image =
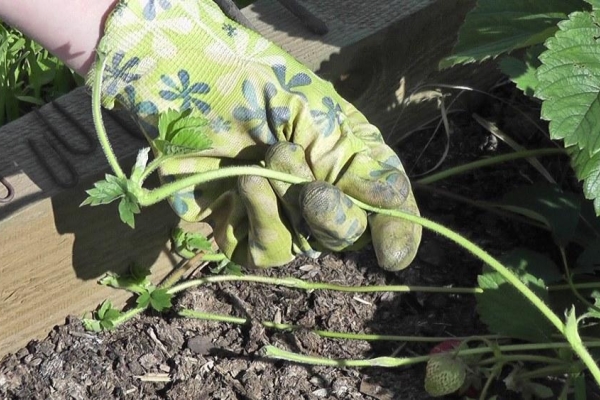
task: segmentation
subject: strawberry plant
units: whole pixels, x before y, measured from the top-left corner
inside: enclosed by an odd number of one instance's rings
[[[594,201],[596,215],[600,215],[600,134],[597,127],[600,122],[600,40],[600,0],[509,0],[500,2],[493,0],[480,0],[475,8],[468,15],[459,32],[459,39],[453,54],[442,61],[440,67],[446,67],[500,57],[500,67],[526,94],[534,96],[542,101],[542,117],[550,122],[550,134],[552,139],[561,141],[571,159],[571,164],[578,179],[582,180],[585,197]]]

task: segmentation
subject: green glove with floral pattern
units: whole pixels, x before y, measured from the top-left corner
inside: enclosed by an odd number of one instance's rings
[[[177,193],[170,200],[173,209],[186,221],[206,220],[213,228],[215,241],[228,258],[243,265],[265,267],[286,264],[298,254],[313,255],[320,251],[342,251],[371,237],[380,266],[389,270],[401,270],[412,261],[420,241],[421,227],[396,218],[366,213],[352,202],[349,196],[376,207],[396,209],[418,214],[409,181],[397,156],[383,141],[380,133],[350,104],[338,95],[331,84],[321,79],[274,44],[227,18],[211,0],[121,0],[109,18],[98,49],[108,60],[103,74],[102,103],[109,109],[117,103],[127,108],[139,122],[154,152],[160,154],[157,138],[158,116],[170,110],[190,112],[189,117],[206,119],[211,148],[165,161],[160,171],[163,181],[168,182],[202,172],[233,166],[257,165],[302,177],[309,183],[292,185],[258,176],[245,176],[206,183]]]

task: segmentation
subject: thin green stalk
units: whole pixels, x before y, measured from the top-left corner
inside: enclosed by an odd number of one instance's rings
[[[187,188],[215,180],[241,176],[246,176],[253,175],[282,181],[293,184],[298,184],[308,182],[308,180],[289,174],[257,166],[237,166],[233,167],[228,167],[197,174],[163,185],[158,188],[151,190],[146,190],[143,195],[138,196],[140,206],[147,206],[155,204]]]
[[[437,223],[415,215],[397,210],[387,210],[379,209],[353,199],[356,204],[365,210],[401,218],[420,225],[437,233],[449,239],[467,250],[498,272],[536,307],[557,329],[571,344],[573,349],[584,362],[590,371],[599,386],[600,386],[600,369],[584,346],[582,345],[581,340],[578,336],[566,334],[566,326],[556,314],[526,285],[513,273],[501,263],[478,246],[455,232]]]
[[[310,291],[319,290],[329,290],[354,293],[389,292],[416,292],[464,294],[471,294],[480,293],[482,289],[476,288],[448,288],[415,286],[399,285],[377,286],[344,286],[319,282],[310,282],[291,277],[286,277],[282,278],[251,275],[220,275],[218,276],[212,276],[186,281],[170,288],[167,292],[174,294],[189,288],[212,283],[227,282],[232,281],[261,283],[271,285],[282,286]]]
[[[519,378],[522,380],[527,380],[546,377],[551,376],[562,375],[568,373],[576,373],[581,372],[584,363],[578,362],[576,363],[568,363],[561,365],[553,365],[544,367],[531,371],[523,372],[519,373]]]
[[[409,358],[381,357],[363,360],[351,359],[336,359],[314,356],[307,356],[280,349],[274,346],[268,345],[262,348],[263,354],[268,357],[284,360],[315,365],[338,367],[397,367],[410,365],[428,361],[431,355],[413,357]],[[543,344],[533,344],[515,345],[497,346],[504,352],[567,348],[571,347],[570,343],[547,343]],[[480,347],[460,351],[459,355],[464,357],[474,355],[493,353],[494,349],[487,347]],[[600,341],[596,341],[585,343],[589,347],[600,347]]]
[[[560,284],[546,286],[549,291],[553,291],[570,290],[573,288],[580,290],[591,289],[600,289],[600,282],[590,282],[586,283],[573,283],[572,285],[568,284]]]
[[[472,337],[430,337],[410,336],[388,335],[339,332],[315,329],[312,329],[297,325],[281,323],[277,323],[270,321],[261,321],[260,324],[267,328],[285,331],[296,331],[300,330],[312,332],[324,338],[351,340],[378,341],[393,341],[410,342],[433,343],[439,343],[448,340],[466,340]],[[221,322],[230,323],[238,325],[247,325],[251,323],[252,319],[204,312],[188,309],[183,309],[177,312],[182,317]],[[493,340],[502,338],[497,335],[490,335],[486,337]]]
[[[112,319],[113,327],[114,328],[115,328],[126,322],[143,312],[148,308],[146,307],[136,307],[124,312],[118,317],[113,320]]]
[[[94,74],[94,81],[92,91],[92,108],[93,120],[98,139],[109,164],[117,177],[122,178],[126,177],[120,166],[116,156],[113,150],[107,135],[103,121],[101,109],[101,93],[103,74],[106,61],[106,56],[100,52],[98,52],[98,57],[95,65]]]
[[[516,355],[502,355],[499,357],[494,356],[487,359],[482,360],[477,363],[479,365],[495,364],[501,362],[501,363],[518,362],[533,362],[549,364],[555,365],[557,364],[564,365],[568,363],[566,361],[555,357],[540,356],[536,355],[522,354]]]
[[[537,157],[552,155],[562,155],[566,154],[563,149],[549,148],[544,149],[529,150],[510,153],[492,157],[480,160],[445,170],[440,172],[418,180],[415,182],[422,184],[430,184],[447,178],[456,175],[480,168],[518,159]]]
[[[581,295],[576,287],[575,287],[569,265],[568,264],[566,255],[565,250],[563,246],[558,246],[561,256],[567,282],[568,285],[575,297],[580,301],[587,307],[596,311],[596,312],[600,312],[600,308],[599,308],[590,302]]]
[[[221,253],[207,254],[199,253],[190,259],[185,261],[182,265],[175,269],[170,272],[161,283],[159,286],[160,288],[169,289],[178,282],[189,269],[201,263],[212,262],[218,262],[226,259],[225,255]]]

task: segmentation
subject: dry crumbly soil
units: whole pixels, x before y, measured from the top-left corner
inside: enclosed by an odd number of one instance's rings
[[[326,291],[305,292],[287,288],[245,283],[222,283],[190,290],[176,299],[175,307],[183,306],[203,311],[249,318],[255,322],[245,326],[180,318],[173,313],[162,315],[147,313],[109,333],[96,334],[85,332],[78,318],[68,318],[65,325],[56,327],[44,341],[31,341],[27,347],[5,357],[0,364],[0,398],[13,399],[372,399],[429,399],[423,388],[424,364],[398,369],[372,368],[361,369],[310,366],[262,358],[259,350],[267,344],[308,355],[347,359],[359,359],[386,356],[408,357],[428,353],[433,344],[326,339],[313,334],[310,329],[418,336],[462,336],[487,333],[485,326],[479,321],[474,297],[469,295],[364,293],[355,294]],[[425,232],[418,257],[409,269],[398,273],[388,273],[377,268],[372,250],[324,256],[317,260],[302,258],[285,267],[251,273],[273,276],[289,276],[344,285],[372,285],[395,284],[430,286],[473,287],[483,264],[435,233]],[[550,237],[543,231],[473,208],[430,191],[416,188],[416,195],[423,215],[458,231],[496,256],[518,245],[526,245],[541,252],[551,252]],[[493,169],[480,170],[442,182],[436,186],[472,199],[496,199],[512,187],[538,180],[538,175],[526,162],[512,162]],[[450,138],[450,149],[444,168],[509,150],[472,120],[469,114],[458,114],[451,119],[453,132]],[[476,112],[497,122],[509,135],[530,148],[548,146],[547,138],[535,131],[522,115],[503,104],[483,98]],[[412,170],[420,150],[429,139],[431,131],[413,137],[399,148],[407,170]],[[434,163],[444,148],[443,134],[439,134],[418,162],[421,170]],[[537,119],[537,104],[522,100],[513,89],[504,88],[503,97]],[[271,321],[301,325],[307,329],[291,333],[263,328],[257,321]],[[552,173],[560,173],[566,166],[554,158],[547,165]],[[503,391],[499,399],[519,398],[517,393]]]

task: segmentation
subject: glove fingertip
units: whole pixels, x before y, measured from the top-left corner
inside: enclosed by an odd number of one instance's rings
[[[422,226],[407,220],[380,214],[371,214],[369,217],[369,224],[371,232],[372,241],[378,262],[381,268],[390,271],[399,271],[404,269],[410,265],[416,256],[422,236]],[[403,210],[419,216],[419,212],[414,197],[411,192],[403,209]]]

